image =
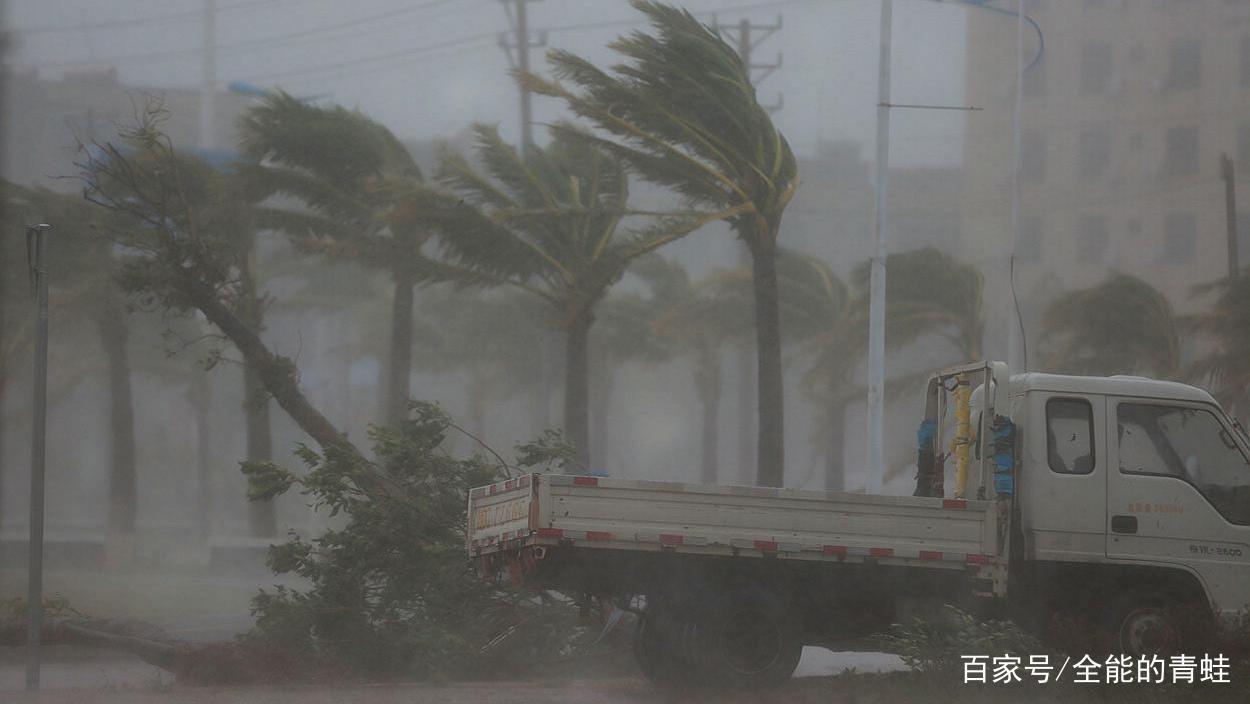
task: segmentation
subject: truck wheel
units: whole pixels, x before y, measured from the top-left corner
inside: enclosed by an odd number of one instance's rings
[[[1138,594],[1126,595],[1115,601],[1107,613],[1103,628],[1107,647],[1113,653],[1139,657],[1145,655],[1167,656],[1179,653],[1183,644],[1183,631],[1175,616],[1175,610],[1164,596],[1157,594]]]
[[[761,588],[748,587],[714,599],[692,614],[696,626],[693,632],[697,647],[693,648],[698,654],[698,668],[702,680],[711,685],[721,687],[756,688],[777,686],[789,679],[797,665],[802,652],[801,627],[796,614],[780,596]]]
[[[685,650],[684,636],[689,625],[677,610],[669,608],[661,602],[649,606],[646,612],[637,623],[633,645],[633,653],[640,670],[646,679],[658,686],[668,686],[683,682],[689,677],[689,665],[682,656]]]

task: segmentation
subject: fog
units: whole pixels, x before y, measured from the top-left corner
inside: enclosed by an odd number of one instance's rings
[[[1229,274],[1230,236],[1242,256],[1250,243],[1250,4],[1241,0],[1028,0],[1023,52],[1026,68],[1018,135],[1012,135],[1017,65],[1015,3],[900,0],[894,5],[892,103],[919,106],[891,110],[888,252],[895,255],[933,247],[984,281],[972,306],[915,331],[891,316],[885,333],[910,337],[888,349],[885,494],[911,495],[924,372],[962,362],[970,349],[989,359],[1007,359],[1017,308],[1023,317],[1023,363],[1031,370],[1196,379],[1185,371],[1220,345],[1208,337],[1181,335],[1176,358],[1165,364],[1129,354],[1093,363],[1056,341],[1075,328],[1046,318],[1054,301],[1123,273],[1153,285],[1177,316],[1200,316],[1213,309],[1216,294],[1201,288]],[[495,124],[510,145],[521,141],[518,88],[508,71],[516,63],[514,3],[489,0],[115,0],[8,0],[3,5],[3,101],[0,114],[0,177],[14,184],[78,193],[78,142],[113,142],[145,95],[161,95],[170,114],[164,128],[177,148],[220,165],[239,157],[238,120],[279,89],[314,105],[348,107],[385,126],[403,143],[427,177],[437,171],[440,144],[470,154],[473,123]],[[297,492],[277,498],[271,525],[248,504],[240,462],[248,458],[242,355],[200,316],[128,309],[124,315],[135,445],[132,530],[110,528],[111,453],[116,449],[108,354],[93,312],[53,259],[47,501],[48,587],[95,614],[141,618],[197,641],[220,639],[249,628],[248,601],[257,587],[278,581],[264,567],[264,548],[292,531],[312,536],[333,522]],[[757,93],[795,153],[801,184],[781,223],[779,245],[817,259],[847,286],[872,255],[879,5],[875,0],[679,0],[680,4],[740,47],[739,22],[751,24]],[[514,446],[562,423],[564,336],[552,314],[517,288],[416,287],[410,385],[412,398],[438,403],[466,432],[451,434],[450,446],[462,455],[490,448],[511,458]],[[306,397],[349,439],[365,444],[369,426],[385,420],[392,281],[382,270],[301,251],[280,233],[257,235],[254,273],[265,302],[262,337],[275,353],[294,359]],[[589,471],[613,477],[699,482],[704,478],[706,398],[697,357],[688,351],[646,352],[662,329],[654,320],[633,333],[602,311],[590,333]],[[866,360],[861,346],[837,368],[847,398],[836,404],[819,384],[821,334],[788,338],[783,326],[786,487],[863,491],[868,482]],[[20,595],[25,575],[31,381],[27,347],[0,347],[0,597]],[[722,484],[754,484],[757,458],[754,344],[749,336],[716,342],[714,477]],[[626,2],[543,0],[527,3],[531,71],[547,75],[546,49],[569,50],[604,68],[620,60],[606,44],[646,24]],[[750,265],[747,250],[726,224],[712,223],[657,252],[698,281]],[[18,230],[3,235],[3,342],[29,335],[23,240]],[[276,402],[268,401],[272,458],[279,465],[299,467],[295,446],[312,441]],[[609,289],[603,304],[633,296],[658,311],[665,303],[636,271]],[[681,206],[669,190],[632,177],[630,203],[646,211]],[[547,125],[570,117],[564,103],[534,95],[534,140],[548,145]],[[1019,218],[1012,220],[1014,136],[1020,139]],[[1230,225],[1225,204],[1231,193],[1243,211]],[[1236,170],[1231,189],[1221,169],[1224,154]]]

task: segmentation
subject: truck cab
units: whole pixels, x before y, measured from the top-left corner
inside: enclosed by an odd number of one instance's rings
[[[1049,612],[1080,608],[1103,613],[1126,652],[1167,649],[1179,624],[1162,621],[1177,604],[1202,604],[1223,622],[1232,623],[1250,607],[1250,448],[1242,428],[1205,391],[1185,384],[1127,376],[1095,377],[1029,373],[1011,377],[1010,400],[1013,418],[1022,435],[1018,488],[1020,568],[1014,582],[1025,592],[1047,591]]]

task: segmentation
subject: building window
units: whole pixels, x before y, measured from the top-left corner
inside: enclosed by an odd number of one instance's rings
[[[1170,47],[1169,70],[1167,85],[1169,89],[1185,89],[1196,88],[1200,85],[1201,75],[1201,42],[1195,38],[1180,38],[1172,41]]]
[[[1199,132],[1197,127],[1188,126],[1169,128],[1166,133],[1165,158],[1162,172],[1165,177],[1190,175],[1198,173],[1199,167]]]
[[[1086,95],[1099,95],[1108,92],[1112,73],[1112,50],[1110,44],[1103,42],[1086,42],[1082,48],[1081,57],[1081,94]]]
[[[1019,240],[1016,244],[1018,259],[1025,262],[1035,262],[1041,260],[1043,231],[1041,218],[1037,216],[1024,216],[1021,221],[1021,230]]]
[[[1243,170],[1250,170],[1250,122],[1245,122],[1240,125],[1238,144],[1237,159],[1241,164]]]
[[[1079,170],[1081,178],[1088,181],[1100,179],[1105,175],[1108,169],[1111,157],[1111,137],[1110,130],[1103,128],[1095,128],[1084,131],[1080,136],[1079,145],[1080,150],[1079,159]]]
[[[1105,216],[1088,214],[1081,217],[1077,246],[1077,256],[1081,262],[1100,263],[1105,261],[1109,242],[1107,223]]]
[[[1166,215],[1164,245],[1160,254],[1162,263],[1186,263],[1192,261],[1195,255],[1197,229],[1196,216],[1191,212],[1179,212]]]
[[[1242,87],[1250,87],[1250,35],[1246,35],[1241,38],[1240,45],[1240,83]]]
[[[1042,181],[1045,176],[1045,165],[1046,147],[1044,134],[1037,132],[1026,132],[1021,138],[1021,178],[1026,181]]]

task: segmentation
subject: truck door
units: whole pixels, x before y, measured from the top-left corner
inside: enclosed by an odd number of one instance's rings
[[[1199,575],[1217,609],[1230,613],[1247,607],[1250,597],[1250,464],[1244,439],[1214,407],[1201,403],[1108,397],[1106,409],[1112,471],[1107,471],[1107,557],[1114,560],[1180,566]]]
[[[1036,392],[1029,394],[1028,415],[1043,421],[1026,424],[1029,434],[1025,439],[1025,470],[1022,474],[1019,494],[1025,523],[1026,553],[1031,559],[1076,562],[1095,562],[1104,560],[1105,530],[1104,526],[1105,494],[1105,446],[1103,416],[1104,399],[1099,395],[1079,396]]]

